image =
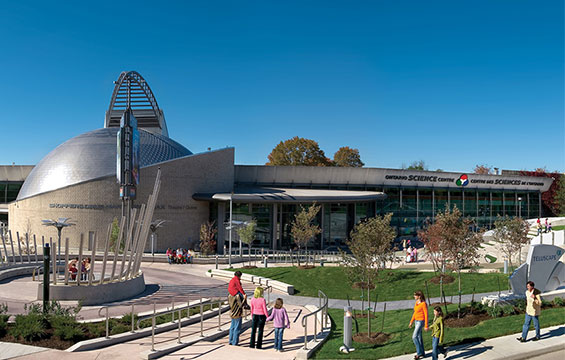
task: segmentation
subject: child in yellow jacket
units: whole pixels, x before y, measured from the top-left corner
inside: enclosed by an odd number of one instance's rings
[[[438,353],[442,353],[445,359],[447,354],[447,350],[443,348],[444,347],[439,344],[443,344],[444,330],[443,317],[443,313],[441,307],[437,306],[434,309],[434,317],[433,322],[431,326],[432,336],[432,360],[438,360]]]

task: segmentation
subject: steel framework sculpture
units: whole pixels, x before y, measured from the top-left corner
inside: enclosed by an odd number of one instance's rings
[[[138,122],[138,127],[163,135],[168,137],[168,131],[163,112],[159,107],[152,91],[145,79],[137,71],[130,71],[128,72],[122,72],[115,84],[109,107],[106,113],[104,127],[119,127],[121,117],[129,104]]]

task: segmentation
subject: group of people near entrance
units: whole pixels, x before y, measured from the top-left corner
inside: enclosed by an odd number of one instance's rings
[[[81,269],[80,280],[87,280],[89,274],[91,270],[91,259],[88,257],[83,259],[80,265]],[[77,280],[77,276],[79,263],[79,258],[77,257],[70,261],[68,265],[68,269],[70,276],[71,280]]]
[[[191,263],[192,260],[195,254],[193,250],[189,249],[189,250],[182,248],[174,249],[168,248],[166,252],[166,254],[168,258],[168,263],[171,264],[186,264]]]
[[[552,225],[548,220],[548,218],[545,219],[545,223],[543,226],[540,218],[538,218],[537,221],[537,235],[539,235],[544,232],[547,233],[551,232],[552,230]]]
[[[407,263],[416,262],[418,261],[418,251],[416,247],[412,247],[410,241],[411,240],[403,239],[403,248],[406,254],[405,262]]]
[[[447,355],[447,349],[442,346],[444,339],[444,316],[441,307],[438,306],[434,307],[434,317],[431,327],[428,328],[428,309],[423,291],[415,291],[414,296],[415,302],[413,314],[409,324],[410,329],[414,324],[414,331],[412,337],[416,350],[415,360],[421,359],[425,357],[422,330],[428,331],[431,328],[432,344],[432,360],[437,360],[440,353],[444,355],[444,359]],[[525,293],[527,301],[525,319],[522,329],[522,336],[516,339],[523,343],[526,341],[531,322],[534,322],[535,334],[533,341],[540,340],[540,331],[539,316],[541,312],[541,301],[540,292],[532,281],[528,281],[526,285],[527,289]]]
[[[290,323],[289,318],[281,298],[277,298],[274,307],[269,315],[265,298],[263,296],[265,290],[261,287],[256,287],[252,298],[249,304],[247,302],[247,296],[242,287],[240,278],[243,274],[237,270],[228,285],[228,300],[230,308],[231,324],[229,332],[229,344],[235,346],[239,345],[239,338],[241,331],[243,312],[244,309],[250,310],[252,318],[250,348],[262,349],[264,326],[267,321],[272,321],[275,329],[274,334],[274,349],[279,352],[283,352],[283,336],[285,328],[290,328]]]

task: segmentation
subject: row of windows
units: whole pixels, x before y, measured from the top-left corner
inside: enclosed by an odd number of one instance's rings
[[[478,227],[490,229],[498,216],[520,216],[526,218],[540,217],[540,192],[517,192],[433,189],[386,188],[387,198],[382,201],[347,204],[334,203],[323,204],[315,222],[323,229],[311,246],[316,249],[343,246],[347,240],[349,234],[355,224],[365,218],[388,213],[393,213],[392,225],[397,230],[398,237],[417,237],[417,232],[427,222],[433,221],[436,214],[450,207],[456,206],[467,216],[474,218]],[[292,204],[235,204],[233,206],[233,220],[238,224],[253,219],[257,220],[257,239],[252,246],[272,248],[272,238],[277,239],[276,247],[280,249],[294,248],[290,231],[295,214],[300,210],[300,205]],[[226,210],[224,222],[229,220],[229,214]],[[217,214],[214,208],[211,215],[215,219]],[[238,241],[235,231],[233,235],[234,241]]]
[[[0,203],[8,203],[14,201],[15,201],[21,188],[23,183],[19,182],[18,183],[4,182],[0,182]]]

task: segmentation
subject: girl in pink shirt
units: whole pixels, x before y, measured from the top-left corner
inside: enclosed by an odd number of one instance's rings
[[[276,351],[282,352],[283,351],[282,347],[283,335],[285,327],[290,329],[290,322],[286,310],[283,306],[283,300],[280,298],[276,298],[275,306],[271,314],[267,319],[268,322],[274,319],[275,335],[274,347]]]
[[[262,287],[257,287],[254,292],[254,295],[250,303],[250,306],[252,318],[252,327],[250,343],[250,348],[255,348],[256,336],[257,329],[258,329],[257,338],[257,349],[262,349],[263,331],[266,320],[268,313],[265,300],[263,296],[264,290]]]

